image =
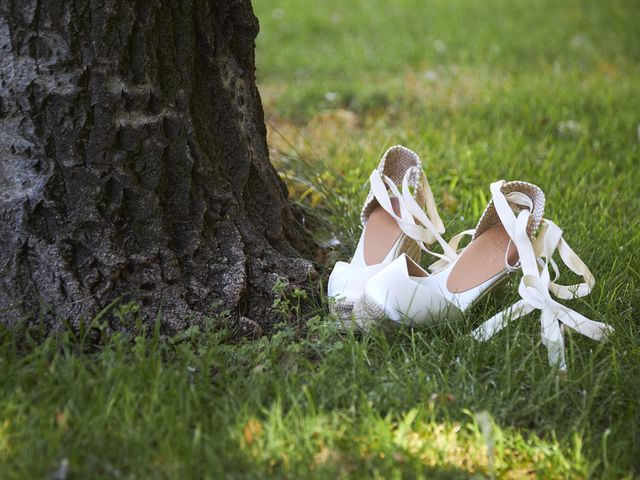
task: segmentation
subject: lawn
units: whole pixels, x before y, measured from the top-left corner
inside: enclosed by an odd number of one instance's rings
[[[473,227],[487,202],[489,184],[496,179],[525,180],[541,185],[547,196],[546,216],[563,228],[565,238],[589,266],[598,281],[590,297],[567,302],[573,309],[616,328],[607,342],[598,343],[567,331],[568,373],[564,376],[549,366],[536,312],[514,323],[487,343],[477,343],[466,335],[484,319],[518,299],[514,278],[454,324],[428,329],[377,328],[364,335],[337,332],[321,295],[282,291],[276,306],[284,318],[272,336],[237,342],[227,317],[212,318],[209,325],[166,340],[140,326],[139,336],[115,336],[97,353],[86,338],[68,332],[40,343],[37,331],[3,331],[0,336],[0,478],[455,478],[632,478],[640,476],[640,26],[640,10],[633,0],[592,1],[356,0],[253,0],[262,29],[257,42],[258,77],[267,120],[272,157],[319,242],[333,249],[317,252],[318,269],[326,276],[335,260],[347,260],[359,237],[359,210],[367,192],[364,182],[386,148],[399,142],[421,154],[449,234]],[[135,306],[125,305],[111,313],[136,319]]]

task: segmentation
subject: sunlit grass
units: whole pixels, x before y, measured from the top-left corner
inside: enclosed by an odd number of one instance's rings
[[[363,408],[368,414],[361,421],[342,414],[321,415],[307,412],[302,416],[295,409],[285,416],[278,406],[271,408],[263,422],[251,416],[243,426],[239,442],[244,453],[270,473],[280,472],[304,475],[309,472],[336,478],[375,472],[382,478],[384,471],[393,471],[399,467],[405,471],[435,477],[464,477],[475,474],[483,477],[495,475],[505,478],[534,478],[539,475],[548,478],[585,477],[587,472],[578,436],[571,448],[565,453],[556,441],[544,441],[532,434],[527,438],[512,430],[503,430],[484,412],[474,415],[468,412],[468,418],[461,422],[439,422],[434,419],[434,403],[442,401],[436,396],[421,408],[415,408],[403,413],[381,417],[374,410]]]
[[[530,353],[537,343],[536,336],[524,332],[482,349],[463,335],[464,325],[438,331],[377,331],[362,337],[340,334],[320,317],[311,320],[303,336],[282,324],[274,336],[232,344],[223,319],[213,319],[210,327],[171,339],[148,336],[111,338],[100,352],[82,353],[87,347],[66,334],[29,347],[28,337],[5,334],[0,349],[4,363],[0,376],[1,455],[5,478],[40,478],[66,465],[70,475],[114,478],[163,477],[199,478],[250,477],[388,478],[401,472],[420,478],[502,477],[584,478],[603,461],[616,462],[620,452],[615,448],[594,459],[576,418],[565,420],[566,431],[554,433],[552,428],[567,409],[578,408],[584,398],[571,392],[577,387],[604,385],[601,373],[578,371],[562,382],[544,363],[544,355]],[[606,409],[616,400],[610,391],[595,390],[593,399]],[[511,357],[524,359],[517,365],[497,365],[493,360],[506,348]],[[535,378],[538,384],[523,397],[524,390]],[[617,401],[632,393],[620,391]],[[598,362],[607,361],[600,353]]]

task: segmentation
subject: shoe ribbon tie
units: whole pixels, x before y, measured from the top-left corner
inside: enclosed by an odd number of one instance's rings
[[[516,216],[509,206],[507,200],[500,190],[503,182],[492,183],[493,200],[499,217],[517,248],[523,273],[518,289],[521,299],[510,307],[492,317],[470,334],[479,341],[486,341],[505,327],[508,323],[536,310],[540,310],[541,333],[542,343],[547,347],[549,363],[558,367],[560,371],[567,371],[562,325],[568,326],[579,333],[595,340],[600,340],[613,331],[612,327],[604,323],[591,320],[579,313],[553,299],[551,294],[561,299],[571,299],[589,294],[595,283],[595,279],[584,263],[562,238],[562,230],[550,220],[543,219],[540,231],[534,243],[529,237],[527,230],[531,213],[528,209],[523,210]],[[584,282],[576,285],[565,286],[554,283],[558,276],[558,268],[552,257],[557,250],[562,260],[569,269],[583,278]],[[550,265],[555,275],[552,282],[549,269]]]
[[[457,254],[441,236],[445,229],[444,225],[437,211],[433,195],[425,174],[417,167],[410,167],[404,174],[401,193],[393,180],[374,169],[370,177],[370,186],[374,197],[382,208],[396,221],[404,234],[416,241],[422,250],[436,257],[450,262],[456,258]],[[426,213],[413,197],[409,182],[416,177],[420,178],[422,184],[425,188]],[[437,241],[443,248],[443,255],[432,251],[426,247]],[[397,215],[393,208],[389,191],[398,201],[401,215]]]

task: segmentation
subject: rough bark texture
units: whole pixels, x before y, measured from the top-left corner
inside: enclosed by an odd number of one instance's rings
[[[60,327],[63,317],[74,322],[86,321],[120,295],[139,301],[151,317],[161,304],[165,323],[178,331],[212,309],[229,309],[238,318],[249,318],[262,325],[271,321],[272,286],[279,277],[295,283],[306,283],[313,267],[297,255],[305,241],[287,204],[286,189],[269,162],[262,107],[255,83],[254,42],[259,26],[248,0],[0,0],[0,321],[6,325],[46,310],[50,329]]]

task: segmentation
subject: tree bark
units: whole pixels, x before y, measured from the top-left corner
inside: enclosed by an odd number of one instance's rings
[[[254,41],[259,28],[249,0],[0,0],[0,321],[6,325],[43,315],[50,329],[59,328],[65,319],[75,323],[86,321],[115,299],[126,298],[140,302],[147,317],[152,319],[161,305],[165,324],[177,331],[213,312],[228,308],[236,318],[249,318],[263,326],[272,321],[272,287],[277,279],[303,285],[314,271],[310,263],[299,256],[307,241],[287,203],[286,188],[269,162],[263,112],[255,82]]]

